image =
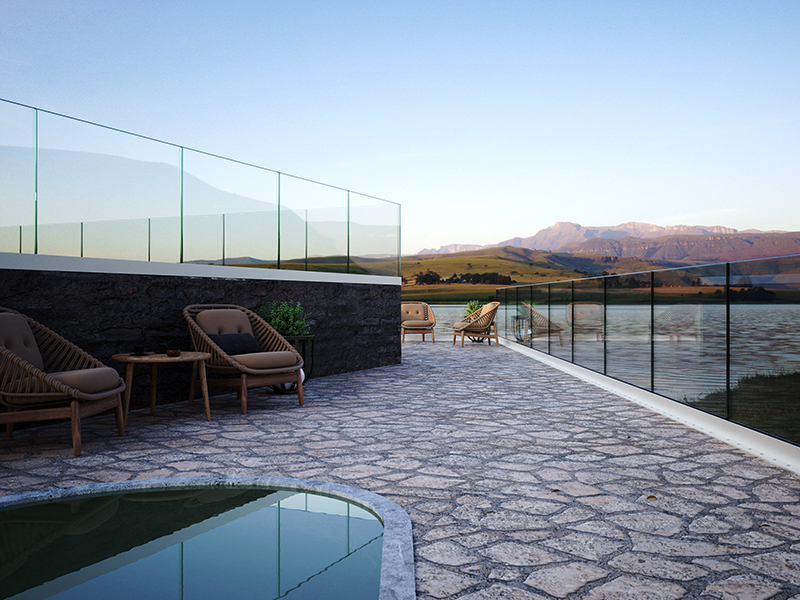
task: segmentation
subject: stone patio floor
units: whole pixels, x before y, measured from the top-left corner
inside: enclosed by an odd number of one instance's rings
[[[0,495],[110,481],[214,475],[276,476],[320,480],[363,488],[399,503],[410,515],[413,525],[418,598],[535,600],[557,598],[636,599],[718,598],[728,600],[800,599],[800,477],[596,387],[507,349],[469,343],[462,349],[443,340],[435,344],[410,341],[403,346],[403,365],[310,380],[305,387],[306,406],[298,407],[295,395],[280,396],[252,389],[248,415],[242,416],[234,395],[212,398],[212,422],[204,421],[202,402],[160,405],[154,417],[145,409],[131,412],[125,437],[117,438],[111,415],[88,418],[84,424],[82,457],[72,457],[68,424],[59,423],[18,431],[12,441],[0,437]]]

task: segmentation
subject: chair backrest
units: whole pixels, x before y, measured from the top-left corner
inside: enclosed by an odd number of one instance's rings
[[[253,332],[248,316],[243,311],[235,309],[226,308],[224,309],[210,309],[199,312],[195,318],[196,323],[205,333],[210,335],[223,334],[248,333],[252,334]]]
[[[568,304],[567,311],[567,322],[571,327],[574,322],[580,325],[601,325],[603,322],[604,312],[604,308],[602,304],[590,302],[584,303],[577,302]]]
[[[23,360],[29,363],[38,369],[43,370],[43,360],[32,331],[27,321],[22,315],[8,312],[0,312],[0,345],[4,347]]]
[[[492,311],[495,311],[499,305],[499,303],[497,302],[493,302],[485,305],[481,307],[481,311],[479,316],[482,316]]]
[[[433,314],[426,303],[401,303],[401,322],[412,320],[417,321],[434,321]]]

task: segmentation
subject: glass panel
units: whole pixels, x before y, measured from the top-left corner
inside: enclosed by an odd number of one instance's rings
[[[85,222],[171,216],[180,215],[180,150],[175,147],[134,136],[44,113],[39,113],[38,190],[40,223]]]
[[[22,228],[19,226],[4,226],[0,228],[0,252],[4,252],[19,253],[21,250],[21,244]]]
[[[353,206],[353,202],[359,200],[355,194],[351,194],[350,225],[350,241],[351,273],[364,273],[394,276],[398,275],[397,270],[397,205],[386,203]]]
[[[574,361],[575,363],[602,373],[604,369],[604,342],[605,310],[603,302],[603,282],[602,277],[575,281],[573,301],[568,307],[567,320],[571,328]]]
[[[180,228],[181,222],[180,217],[167,217],[159,218],[149,219],[149,237],[150,241],[149,260],[157,262],[165,262],[178,263],[180,260]]]
[[[547,313],[552,333],[549,346],[551,354],[568,361],[572,361],[572,332],[567,321],[568,306],[572,301],[572,283],[568,282],[550,283],[550,300]],[[554,337],[556,331],[561,332],[561,337],[556,344]]]
[[[132,219],[131,220],[115,221],[89,222],[85,223],[83,229],[83,256],[88,257],[144,261],[148,260],[148,219]]]
[[[655,392],[724,417],[725,404],[708,400],[700,403],[698,398],[715,390],[726,389],[726,327],[725,286],[726,268],[724,264],[655,272],[654,342]]]
[[[78,257],[82,256],[82,240],[81,223],[59,223],[55,224],[40,224],[38,228],[38,253],[45,255],[53,255]]]
[[[277,257],[277,239],[278,217],[277,211],[269,212],[245,213],[225,214],[225,265],[235,264],[242,266],[250,266],[259,265],[275,269]]]
[[[348,268],[347,259],[347,212],[345,207],[340,208],[318,209],[308,211],[308,252],[309,270],[322,270],[332,272],[347,272]]]
[[[0,225],[3,231],[0,251],[19,252],[19,225],[33,225],[35,208],[35,111],[0,101]],[[32,239],[25,252],[33,252]]]
[[[650,324],[651,318],[649,272],[628,275],[610,276],[606,279],[606,374],[615,378],[649,390],[651,386],[651,367]]]
[[[222,264],[223,248],[223,215],[205,215],[203,216],[192,216],[184,217],[184,241],[183,262],[187,263],[210,264]]]
[[[796,416],[800,410],[800,337],[800,256],[731,263],[731,342],[731,389],[728,415],[730,419],[795,443],[800,443],[800,421]]]
[[[281,269],[298,270],[326,270],[317,264],[309,266],[307,261],[308,253],[308,242],[307,211],[296,211],[291,209],[281,208],[280,237]]]

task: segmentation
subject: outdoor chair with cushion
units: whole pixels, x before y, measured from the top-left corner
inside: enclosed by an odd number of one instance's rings
[[[654,322],[654,330],[657,335],[668,335],[670,341],[680,341],[681,337],[686,337],[691,336],[699,339],[699,331],[697,321],[700,310],[700,305],[692,304],[680,305],[678,304],[670,306],[665,310],[656,316]]]
[[[6,406],[6,412],[0,412],[0,424],[6,423],[6,437],[12,437],[14,423],[70,418],[74,456],[81,456],[81,419],[111,409],[115,411],[117,431],[120,437],[124,435],[121,394],[125,389],[125,383],[116,370],[105,365],[84,351],[46,327],[14,310],[0,307],[0,403]]]
[[[208,387],[236,387],[242,414],[247,414],[247,388],[297,383],[298,404],[303,405],[302,373],[303,359],[290,343],[274,330],[267,322],[254,312],[241,306],[224,304],[214,305],[195,304],[183,308],[183,315],[188,325],[195,349],[199,352],[208,352],[213,356],[206,363],[206,369],[216,376],[208,379]],[[192,396],[198,382],[192,381]]]
[[[531,305],[526,303],[522,303],[522,313],[520,321],[520,329],[517,336],[518,340],[525,344],[529,344],[534,337],[558,336],[560,344],[562,347],[564,343],[563,335],[564,331],[563,326],[551,320],[546,316],[538,311]]]
[[[461,347],[464,347],[464,336],[466,335],[470,338],[487,338],[490,347],[492,337],[499,347],[498,335],[495,318],[500,302],[492,302],[485,305],[476,311],[467,316],[461,321],[453,325],[454,329],[453,345],[455,345],[457,335],[461,333]],[[490,332],[494,326],[494,333]]]
[[[595,333],[598,341],[601,341],[604,331],[604,324],[605,310],[603,304],[594,302],[574,302],[567,305],[567,324],[572,330],[572,334],[591,333]]]
[[[405,334],[422,334],[422,341],[425,341],[425,334],[430,332],[432,340],[435,344],[434,329],[436,321],[434,314],[431,308],[428,304],[421,302],[411,302],[409,303],[401,303],[401,322],[402,338],[401,343],[404,343]]]

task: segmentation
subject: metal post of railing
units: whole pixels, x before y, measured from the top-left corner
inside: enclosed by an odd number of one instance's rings
[[[397,203],[397,276],[400,277],[402,276],[401,269],[401,205]]]
[[[84,222],[80,222],[80,257],[84,257]]]
[[[531,334],[529,342],[531,348],[533,347],[534,329],[533,315],[531,312],[531,320],[530,322]],[[534,303],[533,284],[529,288],[530,292],[529,297],[530,295],[530,301],[529,303],[531,307],[534,307]],[[549,336],[549,326],[547,335]]]
[[[184,149],[181,145],[180,150],[180,251],[179,262],[184,263]]]
[[[226,221],[225,212],[222,215],[222,265],[225,266],[226,264]]]
[[[277,250],[276,265],[277,269],[281,269],[281,173],[277,173]]]
[[[731,392],[731,316],[730,295],[731,267],[729,262],[726,262],[726,269],[725,295],[726,303],[726,330],[725,334],[726,342],[726,401],[724,418],[728,419],[730,414]]]
[[[575,294],[575,281],[571,280],[571,291],[570,302],[567,308],[570,312],[571,330],[570,340],[571,362],[575,362],[575,314],[574,308]]]
[[[149,263],[151,260],[152,234],[151,229],[151,218],[147,218],[148,226],[148,231],[147,254],[147,259]]]
[[[346,272],[350,274],[350,191],[347,191],[347,200],[346,215],[347,221],[346,228],[347,236],[346,245],[347,253]]]
[[[550,326],[552,322],[551,307],[551,300],[552,302],[551,293],[551,285],[549,282],[547,285],[547,296],[548,318],[548,324],[547,347],[547,351],[549,356],[551,353],[551,331]]]
[[[305,209],[304,235],[305,239],[304,255],[305,257],[305,270],[308,271],[308,216],[307,214],[309,209]]]
[[[23,250],[23,228],[21,224],[19,227],[19,253],[22,254]]]
[[[603,286],[603,374],[607,375],[607,340],[608,336],[607,325],[607,314],[608,310],[607,301],[607,276],[604,276],[602,280]]]
[[[34,250],[33,254],[38,254],[38,168],[39,164],[38,157],[38,151],[39,147],[38,140],[38,109],[34,109]]]
[[[650,270],[650,352],[650,391],[654,393],[655,367],[655,305],[654,301],[655,297],[654,292],[654,272]]]

